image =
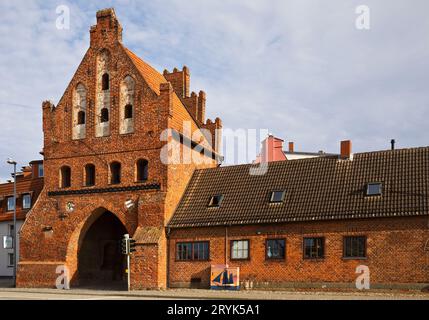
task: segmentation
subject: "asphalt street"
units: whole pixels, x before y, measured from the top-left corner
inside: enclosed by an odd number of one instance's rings
[[[249,299],[256,300],[361,300],[429,300],[429,294],[420,292],[399,292],[395,291],[377,292],[343,292],[309,291],[305,292],[293,291],[241,291],[237,292],[204,290],[200,289],[175,289],[158,291],[156,290],[134,291],[129,292],[123,291],[90,290],[78,289],[67,290],[45,289],[26,289],[0,288],[0,300],[177,300],[216,299],[239,300],[245,300]]]

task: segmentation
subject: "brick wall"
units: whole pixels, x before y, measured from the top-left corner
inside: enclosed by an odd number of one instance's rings
[[[45,101],[42,106],[43,113],[45,186],[36,204],[29,214],[21,234],[21,262],[18,268],[17,286],[55,286],[55,266],[65,264],[70,270],[71,276],[78,282],[78,254],[87,229],[103,211],[110,211],[121,221],[131,236],[140,228],[155,227],[163,229],[177,204],[183,191],[195,168],[217,165],[211,159],[208,164],[199,165],[195,164],[170,166],[161,161],[161,152],[168,141],[161,139],[161,133],[169,127],[180,131],[184,121],[190,122],[194,131],[199,127],[175,93],[171,84],[160,74],[127,50],[122,43],[122,29],[113,10],[108,9],[97,12],[97,25],[92,27],[90,46],[58,104],[54,106],[51,102]],[[132,261],[133,288],[154,288],[166,286],[166,237],[162,232],[154,243],[141,243]],[[122,94],[130,94],[129,90],[121,90],[124,79],[130,76],[133,80],[132,94],[134,123],[132,133],[121,134],[121,102],[128,101]],[[139,187],[143,183],[136,181],[136,162],[139,158],[149,161],[149,176],[145,184],[158,184],[160,189],[142,190],[121,190],[114,192],[104,192],[99,189],[115,187]],[[110,185],[109,165],[114,161],[121,162],[121,184]],[[102,107],[109,107],[109,129],[105,136],[100,136],[100,111]],[[85,164],[94,164],[96,172],[95,186],[88,187],[84,185]],[[63,165],[71,168],[71,187],[60,188],[60,170]],[[86,109],[85,130],[73,135],[77,117],[74,112]],[[102,92],[101,79],[106,71],[109,75],[109,89]],[[81,85],[86,89],[84,98],[76,99],[76,88]],[[51,194],[57,191],[77,191],[89,191],[83,194]],[[137,205],[131,210],[126,209],[125,202],[131,198]],[[72,203],[75,207],[72,212],[67,212],[67,203]],[[85,108],[75,104],[85,98]],[[189,73],[186,69],[185,81],[189,86]],[[176,79],[172,79],[174,87],[178,85]]]
[[[369,266],[371,285],[383,284],[388,285],[394,284],[429,283],[429,252],[425,250],[425,243],[429,240],[428,217],[417,217],[415,218],[393,218],[328,222],[316,222],[270,225],[236,226],[228,227],[227,254],[229,267],[240,267],[240,278],[242,282],[253,281],[254,286],[265,286],[271,287],[304,285],[310,283],[329,283],[344,284],[353,287],[358,276],[355,272],[357,266],[364,265]],[[202,286],[209,287],[210,268],[211,264],[225,264],[225,227],[214,227],[212,228],[173,229],[170,238],[170,286],[190,286],[191,278],[202,278]],[[185,262],[175,260],[176,243],[183,241],[210,241],[210,261]],[[362,235],[367,237],[367,259],[343,259],[343,236]],[[303,237],[314,237],[325,236],[325,258],[316,260],[303,260]],[[286,238],[286,260],[266,260],[265,240],[269,238]],[[250,259],[242,261],[230,261],[230,240],[250,239]]]

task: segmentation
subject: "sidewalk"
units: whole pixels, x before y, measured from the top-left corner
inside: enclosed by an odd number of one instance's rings
[[[70,295],[70,299],[75,296],[114,297],[127,297],[130,299],[142,297],[153,299],[161,298],[166,299],[170,298],[175,299],[199,299],[254,300],[314,300],[312,299],[322,300],[400,300],[404,299],[409,300],[429,300],[429,294],[420,292],[379,291],[359,292],[355,291],[351,292],[317,291],[264,291],[260,290],[244,291],[224,291],[197,289],[181,289],[153,290],[133,291],[129,292],[123,291],[112,291],[80,289],[63,290],[51,289],[39,289],[33,288],[29,289],[21,288],[0,288],[0,292],[5,293],[9,292],[14,293],[23,292],[21,293],[53,294]]]

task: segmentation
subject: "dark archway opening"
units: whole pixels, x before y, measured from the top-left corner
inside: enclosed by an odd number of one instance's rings
[[[126,289],[126,258],[121,252],[120,241],[127,232],[125,227],[115,215],[108,211],[106,211],[90,226],[83,238],[80,249],[78,253],[78,274],[80,287],[94,287],[108,289]]]

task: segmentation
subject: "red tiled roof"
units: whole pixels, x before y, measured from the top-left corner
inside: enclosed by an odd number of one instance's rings
[[[169,223],[169,227],[186,227],[288,222],[370,218],[429,215],[429,147],[418,148],[404,149],[354,154],[353,160],[341,160],[337,157],[325,157],[288,161],[268,162],[268,172],[263,175],[250,175],[249,170],[253,165],[243,165],[196,170],[174,215]],[[365,196],[366,185],[372,182],[381,182],[383,191],[381,196]],[[269,203],[270,193],[277,190],[287,190],[284,203]],[[221,193],[224,197],[220,208],[208,208],[209,197]]]
[[[151,89],[159,95],[160,93],[160,84],[168,82],[163,75],[147,63],[145,62],[130,50],[125,47],[123,47],[125,51],[132,61],[136,67]]]
[[[130,50],[124,46],[122,46],[126,53],[129,57],[138,70],[140,74],[144,79],[149,86],[156,94],[160,95],[160,85],[163,83],[167,83],[169,82],[164,76],[151,66],[140,58],[134,53]],[[200,129],[200,125],[189,111],[185,106],[181,100],[173,90],[172,107],[172,111],[174,115],[171,120],[170,125],[173,129],[175,129],[179,132],[183,133],[183,127],[184,121],[191,121],[191,131],[193,132],[198,129]]]

